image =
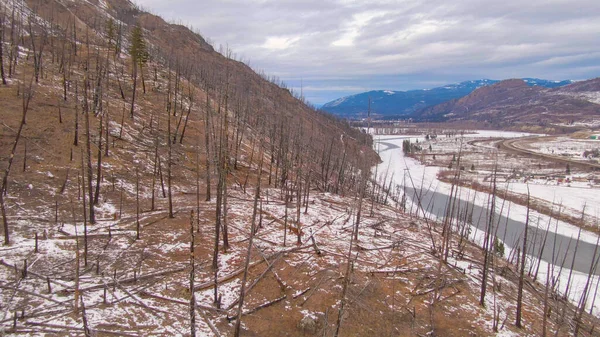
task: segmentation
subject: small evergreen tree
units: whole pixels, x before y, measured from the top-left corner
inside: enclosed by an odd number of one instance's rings
[[[149,59],[149,55],[146,44],[141,27],[138,23],[133,29],[131,33],[130,41],[130,45],[129,52],[132,59],[133,69],[133,89],[130,113],[132,119],[133,118],[134,112],[135,100],[137,84],[137,71],[139,65],[142,76],[142,82],[145,94],[145,85],[143,75],[143,65],[147,63]]]
[[[149,59],[149,55],[146,43],[141,26],[138,23],[133,29],[131,33],[129,53],[130,53],[134,67],[139,66],[141,67],[147,63]]]

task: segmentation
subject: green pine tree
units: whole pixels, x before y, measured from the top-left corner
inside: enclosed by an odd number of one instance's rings
[[[141,26],[140,27],[139,22],[133,29],[131,33],[130,40],[130,45],[129,52],[132,59],[133,71],[133,89],[130,113],[132,119],[134,115],[135,98],[136,94],[137,82],[137,77],[138,65],[140,70],[143,88],[143,92],[146,93],[143,72],[143,66],[147,63],[149,59],[149,55]]]
[[[147,49],[147,45],[145,40],[141,26],[138,23],[133,29],[131,33],[129,53],[131,55],[134,66],[139,66],[141,67],[147,63],[149,59],[149,53]]]

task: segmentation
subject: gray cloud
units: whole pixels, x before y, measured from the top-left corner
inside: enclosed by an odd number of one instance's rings
[[[421,1],[417,0],[377,1],[332,0],[282,1],[267,0],[257,1],[236,0],[212,1],[171,0],[137,0],[142,6],[166,18],[194,26],[217,45],[228,45],[241,59],[249,60],[252,67],[280,77],[298,90],[302,80],[306,98],[318,104],[346,95],[366,90],[383,89],[401,90],[423,88],[476,78],[540,77],[550,79],[581,79],[600,76],[600,3],[596,0],[491,0]]]

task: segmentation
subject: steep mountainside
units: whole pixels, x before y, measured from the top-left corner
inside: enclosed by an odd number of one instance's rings
[[[189,298],[188,273],[189,242],[196,240],[197,284],[230,273],[229,267],[242,268],[253,204],[235,200],[260,200],[261,213],[263,193],[285,192],[298,210],[294,225],[285,223],[296,243],[303,244],[311,233],[302,228],[300,206],[307,212],[311,193],[355,194],[358,179],[380,160],[372,148],[371,137],[330,115],[314,110],[296,98],[286,89],[231,57],[228,49],[218,54],[203,38],[183,26],[170,24],[124,0],[43,0],[18,1],[0,0],[0,173],[1,233],[4,245],[0,249],[0,308],[0,334],[77,334],[82,323],[96,335],[170,335],[182,333],[180,314],[164,316],[140,299],[140,290],[130,287],[132,279],[162,288],[160,296]],[[214,301],[224,295],[223,305],[228,305],[233,284],[216,287]],[[16,263],[27,269],[14,280],[3,265]],[[199,307],[213,300],[198,293]],[[104,298],[99,303],[93,289],[104,289]],[[21,312],[20,321],[8,324],[15,312]],[[39,279],[47,283],[47,290],[42,297]],[[62,302],[60,311],[52,310],[51,305]],[[288,205],[282,194],[277,204]],[[265,226],[262,212],[257,226]],[[166,309],[171,300],[156,306]],[[226,312],[217,305],[213,307],[218,313]],[[217,317],[225,322],[227,314]]]
[[[453,99],[457,99],[465,96],[479,88],[491,85],[500,81],[484,79],[482,80],[467,81],[456,84],[452,84],[441,87],[430,89],[403,91],[391,91],[385,90],[372,91],[345,97],[336,100],[325,104],[321,109],[345,118],[363,118],[367,116],[369,105],[369,98],[371,101],[371,114],[379,118],[406,116],[424,108],[442,103]],[[557,88],[572,83],[572,81],[550,81],[541,79],[525,78],[524,81],[530,86],[540,86],[546,88]]]
[[[600,107],[598,98],[600,91],[600,79],[577,82],[563,87],[550,89],[537,86],[533,87],[529,86],[522,80],[515,79],[500,82],[496,84],[476,90],[470,95],[431,107],[423,109],[413,115],[417,120],[428,121],[443,121],[456,122],[465,121],[476,122],[483,126],[495,128],[528,128],[532,127],[551,128],[555,125],[567,125],[576,122],[592,121],[600,118]]]

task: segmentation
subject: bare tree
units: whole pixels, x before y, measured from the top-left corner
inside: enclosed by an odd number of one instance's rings
[[[205,141],[206,163],[206,201],[211,201],[211,168],[210,161],[211,163],[210,142],[210,133],[211,121],[210,123],[211,116],[211,112],[210,114],[211,109],[209,99],[209,88],[207,84],[206,89],[206,105],[205,126],[204,124],[205,130]]]
[[[586,279],[585,285],[582,291],[578,304],[574,319],[575,323],[574,336],[578,336],[581,328],[582,322],[582,317],[586,307],[587,301],[589,295],[590,287],[593,281],[594,274],[597,268],[598,263],[600,260],[597,256],[598,251],[600,242],[600,236],[598,236],[596,242],[594,250],[590,264],[588,275]],[[573,266],[570,267],[573,268]]]
[[[261,139],[260,150],[260,162],[258,172],[255,194],[253,208],[251,227],[250,230],[248,246],[245,259],[245,265],[242,280],[239,300],[237,312],[237,319],[235,325],[234,337],[239,337],[241,325],[242,309],[245,297],[247,276],[250,262],[250,257],[255,233],[258,204],[260,197],[260,190],[263,162],[264,157],[262,140]]]
[[[103,128],[103,119],[101,115],[100,117],[98,129],[98,138],[97,161],[97,167],[96,182],[93,203],[98,206],[99,199],[100,189],[102,178],[102,160],[103,148],[102,144]]]
[[[88,98],[88,89],[89,83],[86,75],[84,79],[84,87],[83,108],[83,112],[85,117],[86,137],[86,151],[87,173],[87,178],[89,199],[89,220],[91,224],[95,223],[94,198],[94,192],[92,184],[93,178],[92,162],[91,143],[91,131],[90,124]]]
[[[167,107],[167,142],[168,146],[167,175],[168,197],[168,202],[169,218],[174,218],[173,208],[172,193],[172,144],[170,140],[171,136],[171,122],[170,109],[170,105],[168,102]],[[170,74],[169,77],[169,91],[167,96],[171,95],[170,94]]]
[[[34,14],[32,12],[28,18],[28,25],[31,44],[34,61],[34,75],[36,83],[38,83],[42,67],[42,60],[43,52],[45,44],[46,36],[47,34],[45,29],[42,29],[41,32],[40,43],[39,48],[36,48],[35,37],[32,24],[32,18]]]
[[[190,292],[190,333],[192,337],[196,337],[195,320],[196,322],[195,311],[196,306],[195,301],[195,294],[194,290],[195,276],[195,250],[194,243],[195,239],[194,222],[194,212],[195,211],[191,210],[190,217],[190,277],[189,275],[190,282],[189,286]]]
[[[5,20],[4,15],[4,10],[0,15],[0,76],[2,80],[2,84],[6,85],[7,84],[4,66],[4,24]]]
[[[351,235],[349,245],[347,257],[347,262],[342,293],[342,297],[340,302],[340,306],[338,312],[338,316],[334,336],[338,337],[342,321],[347,300],[346,300],[348,288],[350,284],[351,275],[352,269],[352,253],[354,242],[358,240],[358,234],[360,219],[361,209],[364,196],[364,192],[366,188],[367,176],[368,170],[363,170],[361,182],[358,193],[359,195],[358,208],[355,221]]]
[[[137,166],[136,167],[136,174],[135,172],[136,178],[136,239],[140,240],[140,212],[139,191],[139,170]]]
[[[4,245],[9,245],[10,243],[8,219],[7,221],[6,208],[3,196],[7,194],[8,179],[18,144],[22,134],[24,126],[26,125],[26,118],[30,102],[34,94],[33,87],[33,77],[30,81],[28,90],[22,94],[22,117],[11,151],[8,161],[8,164],[4,172],[2,180],[2,184],[0,187],[0,210],[2,213],[4,236]]]
[[[78,82],[76,82],[75,85],[75,106],[74,113],[75,111],[74,126],[74,135],[73,144],[74,146],[78,146],[79,140],[79,116],[78,107],[79,103],[78,90]],[[65,101],[66,99],[66,93],[65,95]]]
[[[522,313],[522,306],[523,290],[524,282],[525,266],[527,250],[527,240],[529,220],[530,208],[530,196],[529,187],[527,184],[527,206],[526,219],[523,240],[520,270],[517,299],[516,318],[515,325],[520,328],[522,327],[521,321]]]
[[[10,37],[9,60],[9,76],[11,79],[16,72],[17,61],[19,56],[18,49],[19,51],[19,41],[23,39],[18,39],[19,31],[21,31],[21,37],[22,35],[22,25],[19,24],[19,20],[16,20],[16,2],[13,2],[12,5],[11,17],[10,22],[11,22],[10,29],[11,32]]]
[[[104,155],[105,157],[109,157],[109,145],[110,147],[109,136],[110,132],[109,125],[110,116],[109,115],[109,104],[107,100],[106,104],[105,121],[105,151]]]
[[[483,245],[484,253],[484,261],[483,265],[482,278],[480,298],[480,306],[485,306],[485,299],[487,288],[487,282],[489,266],[490,252],[492,248],[493,243],[492,241],[493,219],[495,212],[496,186],[497,168],[497,164],[494,169],[493,180],[492,179],[493,189],[491,197],[491,205],[489,211],[489,217],[486,231],[485,236],[485,240]]]

